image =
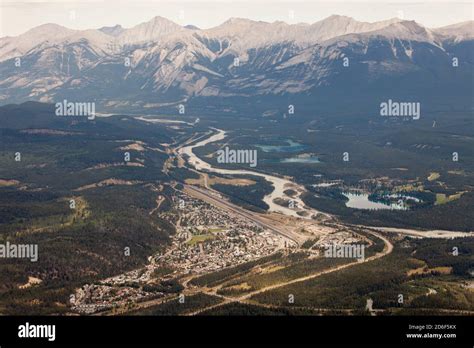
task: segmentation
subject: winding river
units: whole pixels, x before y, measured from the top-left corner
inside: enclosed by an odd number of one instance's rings
[[[236,170],[217,168],[199,158],[193,151],[194,148],[201,147],[211,143],[225,139],[226,135],[225,131],[218,129],[213,129],[216,133],[207,138],[192,145],[185,146],[178,149],[180,155],[184,154],[188,156],[188,162],[197,170],[211,172],[219,174],[236,175],[251,175],[261,177],[272,184],[274,190],[269,194],[264,197],[264,201],[269,207],[268,211],[272,212],[276,212],[291,216],[305,218],[297,214],[298,209],[294,209],[276,204],[274,200],[278,198],[291,199],[294,201],[295,207],[303,208],[305,206],[299,195],[306,191],[304,187],[287,179],[254,171],[237,169]],[[298,192],[298,197],[290,197],[285,194],[284,190],[291,189]],[[308,219],[312,215],[320,212],[306,207],[309,214]]]
[[[303,202],[300,198],[301,193],[306,191],[303,186],[288,179],[249,170],[242,170],[238,169],[234,170],[213,167],[211,164],[200,159],[193,151],[194,148],[201,147],[214,142],[220,141],[226,138],[226,132],[219,129],[212,128],[214,133],[205,139],[199,141],[193,145],[186,145],[177,149],[179,155],[188,155],[188,163],[194,167],[197,171],[214,172],[212,173],[231,175],[251,175],[263,178],[272,184],[274,190],[269,194],[264,197],[264,201],[269,207],[268,211],[273,212],[277,212],[289,216],[311,219],[312,215],[318,214],[330,215],[305,206]],[[424,231],[412,229],[399,229],[387,227],[369,227],[388,232],[394,232],[421,237],[442,238],[465,237],[474,237],[474,232],[446,231]],[[273,202],[276,198],[293,199],[296,206],[301,209],[293,209],[279,205]],[[283,192],[289,188],[298,192],[298,197],[290,197]],[[298,215],[297,212],[303,210],[309,213],[306,217]]]

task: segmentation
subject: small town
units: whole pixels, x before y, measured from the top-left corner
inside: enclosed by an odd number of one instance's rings
[[[149,257],[149,263],[144,267],[105,279],[96,284],[87,284],[76,290],[70,301],[73,310],[82,314],[90,314],[147,300],[164,296],[166,292],[144,290],[143,285],[153,285],[158,281],[173,279],[188,275],[209,273],[258,259],[272,254],[279,250],[286,248],[295,248],[296,244],[289,239],[266,230],[252,222],[247,221],[240,217],[188,195],[183,192],[178,192],[173,199],[174,209],[162,216],[175,225],[177,231],[171,238],[170,246],[164,251]],[[173,269],[158,279],[154,276],[156,269]]]

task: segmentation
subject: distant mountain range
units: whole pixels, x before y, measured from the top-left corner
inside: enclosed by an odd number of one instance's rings
[[[334,15],[313,24],[289,24],[282,22],[271,23],[233,18],[214,28],[202,30],[194,26],[181,26],[162,17],[156,17],[149,21],[127,29],[120,26],[83,30],[73,30],[54,24],[47,24],[34,28],[19,36],[0,38],[0,104],[31,100],[50,102],[65,99],[83,101],[95,101],[105,108],[116,109],[135,107],[152,107],[183,102],[192,98],[257,97],[302,95],[310,96],[326,90],[338,91],[351,89],[355,92],[393,90],[409,94],[418,91],[422,93],[435,87],[441,95],[472,95],[474,63],[474,22],[470,21],[435,29],[429,29],[414,21],[407,21],[396,18],[374,23],[359,22],[349,17]]]

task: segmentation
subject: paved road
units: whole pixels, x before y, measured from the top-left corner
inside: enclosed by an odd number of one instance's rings
[[[361,262],[359,261],[353,262],[312,274],[302,277],[269,286],[246,294],[238,297],[229,297],[220,295],[218,296],[224,298],[223,302],[204,308],[198,310],[194,312],[189,313],[186,315],[196,315],[201,313],[224,305],[230,303],[237,302],[242,303],[254,296],[261,293],[283,287],[289,285],[313,279],[325,274],[331,273],[363,263],[372,261],[380,258],[389,254],[393,251],[393,246],[391,242],[386,238],[379,234],[370,231],[371,234],[384,241],[385,246],[383,251],[372,256],[368,258]]]

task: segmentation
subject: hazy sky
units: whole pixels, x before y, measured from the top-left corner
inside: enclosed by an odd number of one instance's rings
[[[289,23],[303,22],[312,23],[334,14],[350,16],[358,20],[372,22],[397,17],[416,21],[428,27],[437,27],[473,19],[474,1],[470,0],[450,1],[441,0],[409,1],[404,0],[328,1],[302,0],[291,1],[269,0],[209,0],[205,1],[161,0],[136,1],[130,0],[64,0],[38,1],[0,0],[0,36],[14,36],[22,33],[33,27],[46,23],[55,23],[74,29],[96,28],[120,24],[126,28],[149,20],[153,17],[159,15],[183,25],[192,24],[202,28],[209,28],[220,24],[231,17],[241,17],[272,22],[279,19]]]

